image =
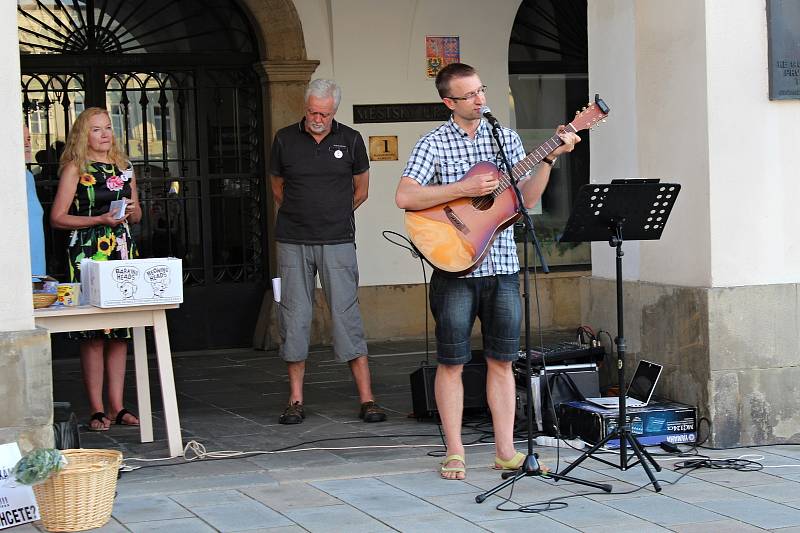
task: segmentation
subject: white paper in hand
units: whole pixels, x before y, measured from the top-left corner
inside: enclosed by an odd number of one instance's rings
[[[124,218],[126,209],[127,202],[127,198],[120,198],[122,199],[112,201],[110,205],[109,212],[113,215],[115,219],[120,219]]]
[[[281,278],[277,277],[278,278],[272,278],[273,295],[274,301],[279,303],[281,299]]]

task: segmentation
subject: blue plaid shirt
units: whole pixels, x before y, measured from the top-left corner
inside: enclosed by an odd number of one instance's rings
[[[491,128],[485,120],[481,121],[474,140],[459,126],[455,123],[451,115],[450,120],[422,137],[414,147],[402,175],[413,179],[422,185],[441,185],[456,182],[474,165],[483,161],[489,161],[499,165],[499,155],[491,132]],[[519,263],[516,246],[513,236],[513,225],[501,232],[496,238],[484,260],[476,269],[463,277],[479,277],[500,274],[512,274],[519,271]],[[516,132],[502,127],[502,136],[506,155],[510,158],[512,167],[526,156],[521,140]]]

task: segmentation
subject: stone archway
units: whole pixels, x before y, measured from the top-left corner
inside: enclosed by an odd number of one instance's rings
[[[301,21],[291,0],[239,0],[249,13],[256,30],[261,60],[255,67],[261,77],[265,100],[264,113],[265,139],[271,139],[278,129],[295,121],[303,113],[303,93],[320,61],[307,59]]]
[[[304,91],[319,64],[319,60],[307,60],[302,25],[292,0],[240,0],[241,4],[249,14],[256,30],[261,61],[254,66],[261,79],[263,95],[263,116],[265,147],[264,160],[268,161],[271,142],[277,130],[296,121],[304,112]],[[271,327],[272,294],[269,290],[264,295],[253,339],[253,347],[263,349],[273,345]],[[270,271],[276,272],[274,242],[270,242]],[[271,201],[267,207],[268,220],[275,221],[275,206]]]
[[[241,5],[250,13],[253,22],[258,28],[260,33],[256,36],[259,41],[261,58],[268,60],[306,60],[306,54],[301,23],[292,0],[240,0]]]

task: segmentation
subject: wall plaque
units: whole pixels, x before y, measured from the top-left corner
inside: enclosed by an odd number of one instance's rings
[[[800,99],[800,3],[796,0],[767,0],[767,14],[769,61],[769,96],[770,100],[793,99]]]
[[[441,122],[449,120],[451,112],[442,102],[436,103],[396,104],[385,104],[353,105],[353,123],[383,123],[406,122],[423,122],[430,121]]]
[[[369,150],[370,160],[375,161],[394,161],[398,160],[398,136],[369,136]]]

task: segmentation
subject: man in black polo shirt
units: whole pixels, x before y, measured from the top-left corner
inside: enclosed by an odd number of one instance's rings
[[[355,209],[368,198],[369,161],[360,132],[333,120],[341,98],[341,89],[334,81],[317,79],[310,83],[305,93],[305,116],[300,122],[279,130],[273,143],[270,164],[272,192],[278,208],[276,231],[279,271],[281,278],[281,300],[278,306],[278,324],[281,340],[280,355],[287,362],[290,387],[289,403],[278,421],[283,424],[300,424],[305,416],[303,406],[303,383],[309,340],[315,280],[317,272],[330,309],[334,352],[339,361],[348,362],[359,393],[361,405],[359,416],[366,422],[379,422],[386,419],[385,411],[374,402],[361,316],[357,299],[358,271],[355,248]]]

